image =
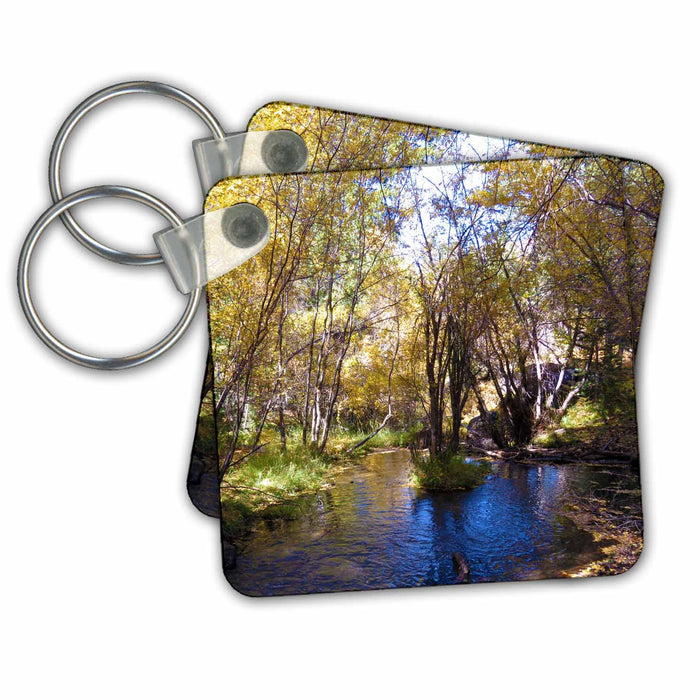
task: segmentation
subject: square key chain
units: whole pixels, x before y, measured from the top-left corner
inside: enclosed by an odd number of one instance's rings
[[[208,192],[204,215],[185,220],[150,195],[122,187],[91,188],[60,199],[38,220],[23,246],[18,279],[23,306],[35,330],[52,349],[80,364],[96,367],[131,366],[155,357],[180,336],[186,321],[156,348],[128,358],[92,358],[67,348],[44,327],[32,306],[26,277],[32,251],[45,226],[75,203],[99,196],[124,196],[151,205],[168,218],[171,228],[154,237],[179,290],[189,295],[187,314],[208,281],[213,395],[211,443],[216,438],[225,574],[234,587],[250,596],[613,574],[629,569],[642,545],[633,368],[663,183],[655,170],[639,162],[491,138],[485,151],[467,134],[332,112],[278,103],[262,108],[246,134],[215,136],[194,146],[204,190]],[[121,91],[153,91],[152,84],[132,83],[102,91],[75,110],[57,138],[55,173],[74,118]],[[88,248],[124,263],[124,256],[72,231]],[[304,170],[293,174],[240,177],[257,171]],[[161,85],[169,97],[186,102],[178,90]]]
[[[637,162],[625,162],[620,168],[622,187],[626,189],[624,197],[608,197],[607,205],[615,212],[620,213],[625,230],[623,237],[618,226],[618,240],[623,241],[628,250],[626,255],[632,260],[637,258],[649,260],[655,232],[657,215],[649,205],[655,201],[660,194],[661,183],[653,169]],[[312,153],[317,150],[323,153],[330,154],[334,157],[343,152],[339,147],[337,141],[333,142],[333,134],[337,138],[338,133],[344,136],[348,133],[348,123],[355,119],[359,121],[363,120],[362,128],[356,130],[366,137],[372,133],[371,125],[376,125],[375,137],[379,143],[365,142],[362,148],[357,149],[361,153],[373,153],[382,152],[382,147],[386,147],[386,141],[381,140],[388,131],[387,127],[389,123],[384,120],[356,115],[349,115],[311,107],[279,104],[271,104],[259,111],[266,116],[257,121],[255,116],[251,122],[251,126],[280,127],[292,129],[305,136],[308,144],[310,137],[304,133],[312,125],[317,125],[318,133],[322,134],[328,141],[317,148],[312,145],[309,149]],[[556,378],[554,384],[555,392],[546,399],[549,404],[554,402],[557,391],[567,390],[559,400],[568,405],[574,400],[580,390],[578,381],[570,385],[574,372],[569,368],[564,368],[564,373],[560,385],[558,375],[561,371],[561,366],[555,368],[549,367],[545,369],[550,375],[548,382],[552,385],[553,374]],[[621,438],[615,435],[611,435],[612,440],[606,440],[604,455],[598,455],[598,459],[615,460],[619,459],[621,463],[634,463],[636,451],[636,439],[633,432],[637,429],[633,426],[631,430],[632,438],[630,444],[624,447],[630,452],[620,451],[616,454],[612,443]],[[521,158],[527,153],[527,149],[532,149],[531,157],[539,150],[539,156],[547,155],[566,154],[567,150],[543,147],[536,144],[520,144],[511,142],[509,156],[517,155]],[[451,136],[455,138],[461,137],[463,144],[468,142],[469,135],[437,129],[433,129],[433,142],[440,145],[440,136],[443,136],[448,143],[442,147],[447,152],[450,144],[457,153],[450,158],[454,162],[466,157],[464,150],[455,149],[455,142],[450,143],[447,139]],[[250,499],[240,498],[251,485],[243,483],[238,490],[227,488],[221,494],[223,504],[233,502],[236,508],[244,511],[249,504],[244,501]],[[232,553],[228,558],[230,579],[239,580],[236,571],[242,568],[251,569],[249,562],[248,554],[258,536],[256,532],[253,536],[253,542],[245,540],[243,560],[238,556],[236,567],[230,564],[235,560]],[[455,574],[459,575],[458,571],[464,569],[463,563],[467,560],[459,556],[459,552],[453,552],[453,572],[448,566],[444,577],[446,582],[454,579]],[[482,430],[482,435],[478,435],[481,418],[480,412],[483,408],[485,414],[488,407],[476,405],[476,412],[477,416],[470,421],[470,436],[472,440],[485,437]],[[378,414],[370,418],[365,433],[357,442],[361,443],[376,430],[375,426],[382,426],[387,414]],[[501,139],[499,147],[483,148],[477,158],[482,161],[486,160],[485,153],[490,152],[494,158],[502,155],[507,143]],[[414,128],[414,145],[423,134],[430,134],[431,128],[417,125],[407,125],[403,123],[397,122],[397,126],[404,129],[409,128]],[[232,548],[227,543],[226,536],[232,534],[235,539],[238,527],[237,523],[228,528],[224,523],[224,550],[229,552]],[[287,432],[284,428],[284,417],[275,419],[273,415],[272,426],[276,423],[278,432],[282,434]],[[601,569],[611,570],[619,564],[613,563],[591,568],[584,573],[592,573]],[[275,519],[276,508],[269,505],[263,508],[267,518],[271,520]],[[249,445],[244,445],[245,449],[241,448],[240,453],[244,458],[248,449],[258,449],[254,438]],[[195,479],[191,479],[189,485],[190,494],[196,499],[195,486],[199,486]],[[277,498],[294,496],[294,491],[287,492],[276,490]],[[222,456],[222,460],[230,459],[231,447],[226,445]],[[267,592],[275,592],[275,584],[271,584],[268,590],[259,587],[253,590]],[[235,522],[240,516],[232,506],[228,508],[235,513],[230,519]],[[212,424],[212,410],[204,408],[204,412]],[[423,148],[416,149],[420,155],[418,160],[425,158]],[[636,309],[631,305],[632,313],[641,314],[641,305]],[[479,152],[473,145],[469,155],[475,156]],[[448,552],[442,556],[443,562],[449,562],[450,558]],[[334,130],[332,120],[333,115],[337,117],[336,127]],[[282,589],[288,592],[300,592],[292,587],[291,589]],[[641,520],[635,522],[634,528],[641,527]],[[643,295],[637,299],[637,304],[642,304]],[[344,164],[341,156],[339,168],[343,168]],[[270,580],[272,576],[268,570],[266,580]],[[410,137],[406,133],[406,143],[410,143]],[[304,572],[303,578],[308,578],[308,572]],[[575,155],[577,152],[569,150],[569,154]],[[626,212],[627,206],[631,204],[631,210]],[[496,444],[492,442],[488,447],[493,448]],[[643,187],[639,189],[639,183],[645,183]],[[556,457],[550,451],[549,458]],[[239,479],[245,479],[245,471]],[[634,507],[640,509],[639,501]],[[462,562],[458,567],[455,561]],[[494,138],[491,144],[498,142]],[[609,172],[608,179],[613,180]],[[642,289],[646,283],[642,280]],[[378,442],[384,442],[380,436]],[[194,463],[198,464],[198,459],[194,459]],[[211,482],[216,483],[216,476]],[[566,574],[574,575],[577,571]],[[580,571],[584,571],[584,567],[580,567]],[[318,136],[314,135],[316,139],[321,140]],[[294,525],[288,526],[294,530]],[[318,590],[318,588],[311,588],[310,590]],[[302,429],[302,443],[303,441],[303,427]],[[216,196],[221,196],[219,191]],[[521,151],[518,155],[518,147]],[[366,166],[366,162],[360,164]],[[214,189],[220,190],[220,186]],[[560,459],[566,459],[563,455]],[[631,186],[626,188],[627,183]],[[267,486],[272,487],[268,482]],[[475,137],[476,139],[485,137]],[[586,379],[581,385],[585,384]]]
[[[628,221],[652,213],[659,182],[647,166],[602,155],[523,158],[425,166],[226,179],[209,193],[214,206],[257,206],[261,228],[270,225],[270,243],[245,265],[211,282],[208,287],[217,428],[224,473],[220,488],[225,575],[236,589],[251,596],[478,582],[523,580],[620,573],[635,562],[641,548],[641,511],[632,374],[638,327],[634,325],[643,300],[656,227]]]

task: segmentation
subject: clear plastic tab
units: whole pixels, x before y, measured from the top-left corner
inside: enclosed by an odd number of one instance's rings
[[[305,169],[308,157],[308,149],[302,137],[290,130],[274,130],[233,133],[222,139],[202,139],[193,142],[194,155],[203,192],[208,193],[212,186],[226,177],[242,175],[254,175],[274,173],[281,174],[301,171]]]
[[[214,211],[186,220],[184,226],[169,229],[153,234],[156,244],[179,291],[188,293],[240,265],[261,251],[268,242],[270,234],[267,218],[261,209],[252,204],[242,203]]]

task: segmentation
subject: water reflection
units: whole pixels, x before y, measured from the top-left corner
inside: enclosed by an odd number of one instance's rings
[[[451,556],[462,551],[470,565],[472,582],[533,579],[559,576],[562,570],[589,563],[600,553],[590,534],[580,530],[566,515],[563,501],[569,491],[581,494],[620,489],[636,477],[625,470],[606,470],[578,465],[533,467],[496,462],[486,483],[470,492],[431,493],[415,490],[408,485],[408,455],[404,450],[369,455],[361,464],[340,475],[334,489],[309,497],[309,514],[293,522],[273,526],[263,525],[254,533],[227,576],[234,588],[251,596],[458,583]]]

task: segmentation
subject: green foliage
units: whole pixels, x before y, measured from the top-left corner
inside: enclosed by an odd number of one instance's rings
[[[435,456],[423,456],[416,454],[412,460],[412,466],[411,483],[416,486],[430,490],[445,490],[472,489],[482,484],[490,470],[488,463],[461,455],[452,455],[446,451]]]
[[[307,450],[300,448],[293,448],[283,452],[278,449],[271,449],[265,452],[261,451],[253,455],[236,467],[233,474],[225,480],[225,483],[237,486],[244,486],[261,490],[275,498],[285,498],[303,491],[321,487],[324,483],[324,477],[328,471],[329,459],[313,455]]]
[[[538,434],[533,440],[532,443],[540,447],[546,447],[550,448],[563,447],[575,442],[572,438],[574,434],[570,433],[563,429],[558,429],[552,431]]]
[[[347,455],[347,451],[354,445],[361,441],[366,435],[365,433],[352,430],[339,428],[330,434],[326,447],[326,454],[334,459],[344,459]],[[352,456],[355,457],[361,456],[371,451],[372,447],[369,441],[361,447],[353,451]]]
[[[565,447],[582,443],[590,443],[593,439],[605,426],[605,418],[599,401],[595,401],[586,397],[581,397],[569,406],[564,416],[560,417],[555,411],[551,413],[546,424],[534,438],[531,443],[540,447],[554,448]]]
[[[257,518],[290,520],[297,517],[304,504],[294,499],[301,494],[316,491],[327,485],[327,480],[332,467],[330,458],[312,455],[308,449],[296,447],[283,452],[276,448],[256,453],[234,468],[223,479],[221,501],[225,535],[235,538],[243,537]]]
[[[601,380],[598,393],[601,413],[602,417],[607,420],[613,418],[630,416],[635,417],[635,404],[634,381],[631,368],[623,367],[608,368]]]
[[[403,429],[396,429],[384,428],[360,447],[347,454],[349,449],[363,440],[374,431],[362,432],[344,429],[340,428],[332,433],[327,443],[326,452],[331,458],[337,459],[349,457],[354,458],[368,453],[377,448],[393,448],[397,447],[404,448],[415,442],[416,436],[423,426],[418,425]]]
[[[368,453],[374,448],[407,447],[415,440],[422,427],[420,424],[405,429],[396,429],[384,428],[361,447],[351,453],[350,457],[356,457]],[[366,432],[349,429],[340,425],[330,433],[325,453],[330,459],[340,459],[347,457],[347,451],[354,445],[362,441],[372,430]],[[301,447],[302,432],[300,426],[294,426],[287,430],[287,445]]]
[[[347,450],[364,438],[366,434],[340,429],[331,433],[325,453],[321,455],[315,454],[311,447],[301,445],[301,430],[294,426],[287,434],[287,448],[284,452],[277,446],[267,446],[249,457],[231,469],[224,479],[222,487],[222,509],[224,516],[225,534],[235,539],[243,536],[257,519],[272,520],[291,520],[297,518],[307,504],[297,496],[325,488],[333,471],[341,461],[356,459],[378,447],[402,447],[411,443],[421,426],[416,426],[406,431],[384,429],[360,448],[348,454]]]
[[[591,395],[582,397],[570,405],[565,415],[560,418],[555,415],[533,440],[533,444],[542,447],[556,448],[583,445],[605,449],[610,449],[633,454],[637,449],[637,443],[633,394],[627,397],[627,406],[622,405],[613,413],[602,397],[594,398],[595,393],[591,391]]]
[[[581,398],[572,405],[569,408],[561,421],[561,426],[566,429],[571,429],[584,428],[600,424],[604,420],[600,408],[596,403],[587,398]]]
[[[222,493],[221,506],[222,534],[226,537],[236,540],[242,538],[250,528],[251,524],[257,516],[255,511],[252,505],[239,498],[227,497]]]
[[[418,434],[422,430],[422,426],[418,424],[402,430],[385,428],[381,430],[378,434],[371,439],[368,444],[373,447],[406,447],[415,442]]]
[[[291,521],[297,519],[306,509],[308,505],[308,501],[298,499],[287,502],[271,505],[264,509],[260,514],[261,519],[267,521],[276,521],[280,520],[287,521]]]

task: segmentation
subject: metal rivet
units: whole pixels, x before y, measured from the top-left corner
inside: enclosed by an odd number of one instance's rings
[[[228,208],[225,212],[222,219],[222,227],[224,235],[231,244],[240,248],[251,248],[264,239],[268,232],[268,221],[263,211],[257,206],[247,203],[241,203]]]
[[[265,164],[274,173],[287,173],[299,171],[305,167],[308,156],[308,150],[304,141],[298,134],[290,130],[278,130],[269,133],[264,139],[261,149],[262,158]]]

